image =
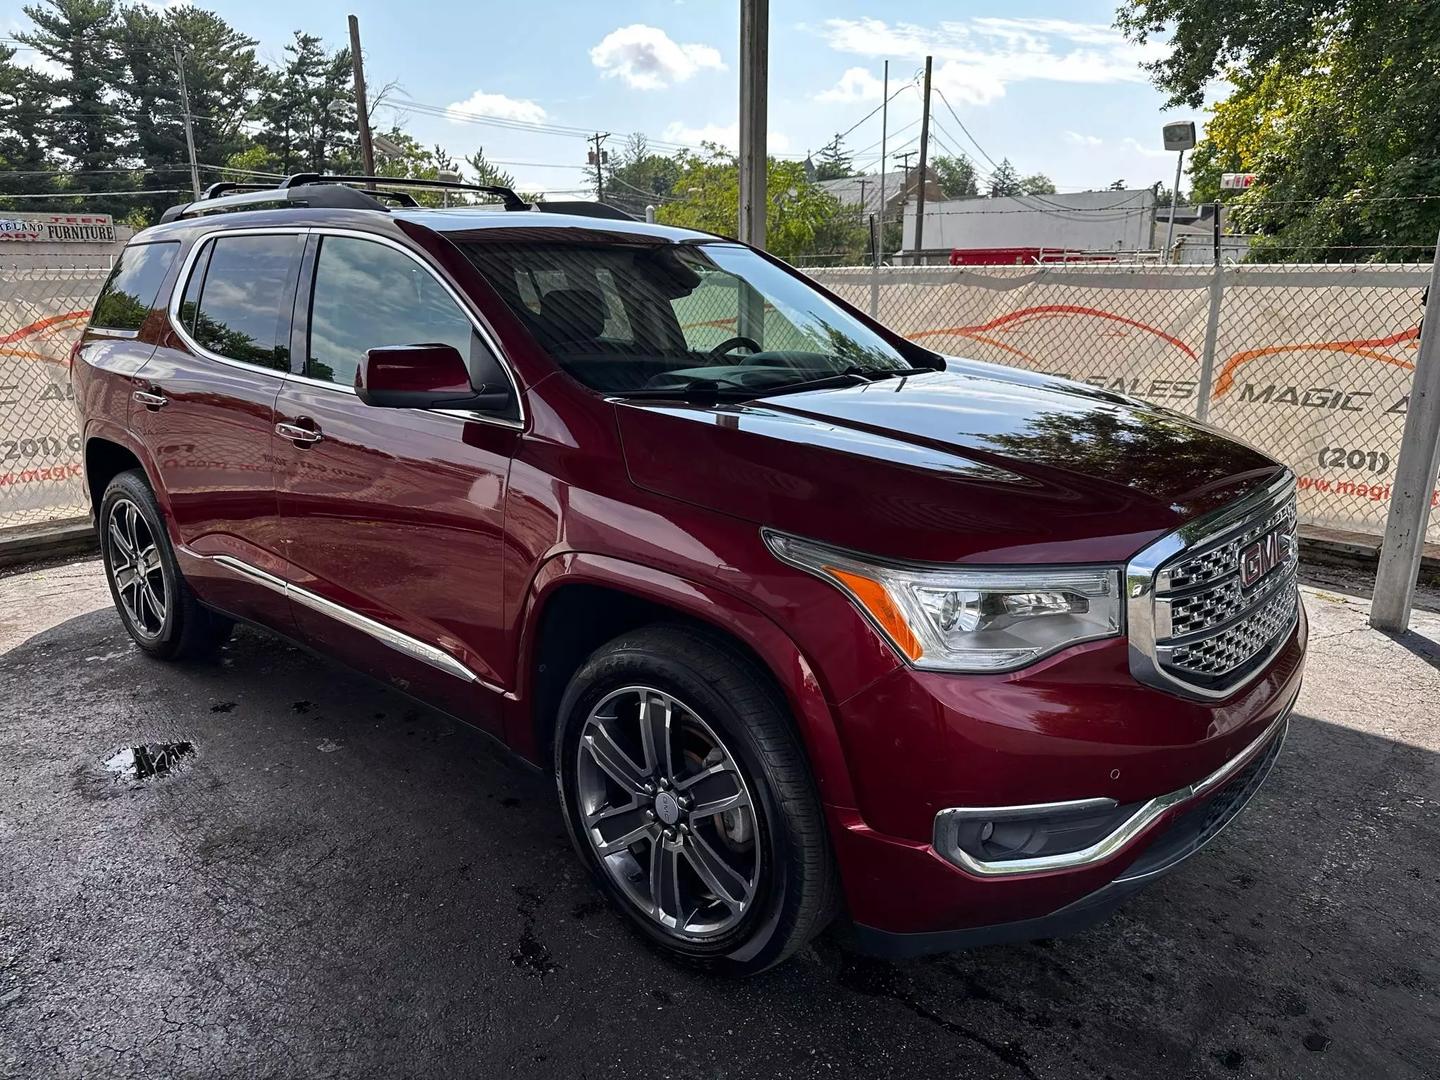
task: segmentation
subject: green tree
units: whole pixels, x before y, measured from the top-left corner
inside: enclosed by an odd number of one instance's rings
[[[1175,104],[1199,106],[1210,83],[1223,74],[1237,89],[1216,106],[1191,162],[1195,199],[1220,198],[1219,175],[1225,171],[1255,172],[1258,183],[1244,192],[1224,193],[1233,227],[1265,237],[1250,250],[1252,259],[1414,258],[1432,243],[1440,226],[1440,203],[1420,198],[1440,191],[1440,78],[1440,6],[1420,0],[1253,0],[1216,6],[1199,0],[1126,0],[1118,24],[1137,42],[1174,30],[1169,51],[1150,66],[1152,78]]]
[[[476,150],[466,157],[465,161],[473,174],[473,181],[478,184],[505,187],[514,189],[515,181],[512,174],[491,163],[485,155],[484,146],[479,146]]]
[[[35,27],[15,36],[59,68],[59,74],[38,76],[37,92],[48,100],[50,113],[44,125],[47,147],[70,171],[64,189],[78,192],[132,187],[128,177],[108,172],[126,164],[133,145],[133,126],[127,119],[116,91],[124,83],[124,65],[117,47],[119,24],[115,0],[48,0],[22,8]],[[124,214],[125,200],[78,200],[48,205],[47,210],[65,208]]]
[[[832,252],[829,246],[841,238],[854,239],[840,228],[840,221],[848,219],[855,231],[854,213],[847,213],[834,198],[807,180],[802,162],[771,160],[767,164],[767,249],[783,258],[794,259]],[[659,208],[658,219],[664,223],[732,236],[737,232],[739,199],[738,166],[734,156],[719,146],[707,143],[704,154],[684,152],[676,157],[681,170],[674,188],[678,199]]]
[[[634,133],[628,137],[623,150],[612,158],[606,177],[606,202],[636,217],[643,217],[646,205],[660,205],[672,197],[682,168],[679,158],[651,152],[644,134]]]
[[[929,164],[936,174],[942,193],[948,198],[974,197],[979,195],[977,173],[973,163],[965,155],[953,156],[940,155]]]
[[[15,63],[15,49],[0,44],[0,206],[22,208],[22,202],[6,203],[2,194],[39,193],[50,189],[51,179],[42,173],[55,165],[44,139],[50,113],[50,98],[41,79],[33,69]]]
[[[272,153],[282,172],[309,171],[358,171],[358,149],[353,105],[335,107],[336,102],[350,103],[352,97],[350,53],[346,47],[327,55],[319,37],[295,30],[292,41],[286,44],[284,68],[270,75],[261,95],[259,111],[264,122],[258,141]]]
[[[1021,193],[1029,195],[1040,195],[1055,194],[1057,189],[1053,181],[1043,173],[1037,173],[1023,178],[1020,182]]]
[[[845,149],[842,136],[838,134],[815,155],[814,164],[814,175],[816,180],[827,180],[847,178],[854,175],[853,160],[852,155]]]
[[[991,175],[987,193],[990,198],[1012,197],[1023,193],[1022,181],[1018,172],[1008,158],[1003,158]]]

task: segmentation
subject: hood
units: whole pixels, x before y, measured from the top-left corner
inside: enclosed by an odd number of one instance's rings
[[[946,371],[858,386],[787,394],[736,405],[705,406],[677,403],[624,401],[615,406],[629,475],[640,488],[790,533],[896,559],[972,563],[1121,562],[1164,533],[1275,478],[1284,468],[1255,450],[1184,417],[1078,383],[976,362],[951,360]]]

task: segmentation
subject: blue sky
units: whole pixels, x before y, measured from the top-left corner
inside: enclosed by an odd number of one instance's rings
[[[411,134],[462,155],[480,145],[515,175],[522,189],[558,191],[583,184],[584,138],[479,122],[478,114],[614,134],[613,147],[630,131],[644,131],[654,143],[695,144],[705,137],[733,144],[738,92],[738,0],[632,0],[618,5],[560,0],[407,3],[355,0],[346,8],[309,0],[221,0],[208,5],[259,41],[261,55],[277,61],[293,28],[320,34],[331,47],[345,40],[347,11],[360,16],[370,86],[398,83],[390,99],[464,110],[455,119],[387,109],[377,114],[382,127],[398,114]],[[1121,177],[1135,187],[1173,178],[1173,157],[1158,149],[1163,122],[1203,116],[1167,112],[1137,65],[1157,52],[1128,45],[1111,28],[1115,0],[992,0],[970,3],[912,0],[903,6],[871,0],[771,0],[771,150],[800,156],[855,124],[879,103],[882,63],[889,59],[892,92],[917,75],[927,51],[935,55],[935,84],[958,118],[935,96],[937,150],[964,150],[986,171],[986,160],[961,130],[961,121],[991,158],[1009,157],[1023,172],[1044,171],[1064,190],[1102,187]],[[891,102],[890,150],[915,148],[920,95],[912,88]],[[867,172],[878,168],[879,115],[857,127],[846,140]],[[0,16],[0,26],[16,29],[25,23],[16,5]]]

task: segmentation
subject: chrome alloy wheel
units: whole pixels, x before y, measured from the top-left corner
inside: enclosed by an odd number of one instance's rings
[[[158,638],[164,627],[167,610],[167,596],[159,548],[148,523],[134,502],[123,498],[114,502],[110,512],[106,539],[109,569],[121,605],[134,631],[146,639]]]
[[[714,937],[734,927],[754,904],[761,867],[761,848],[754,801],[736,761],[712,729],[695,712],[669,694],[650,687],[630,686],[609,693],[591,710],[582,729],[577,752],[577,800],[585,834],[609,876],[638,909],[672,935],[690,940]]]

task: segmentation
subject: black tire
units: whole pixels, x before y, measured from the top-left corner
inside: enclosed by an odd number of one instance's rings
[[[785,702],[765,671],[723,636],[684,626],[656,625],[624,634],[598,649],[574,675],[560,703],[555,744],[555,769],[561,807],[572,843],[607,895],[646,939],[674,958],[729,975],[752,975],[781,963],[826,927],[838,908],[838,881],[817,791]],[[699,787],[689,787],[696,816],[661,832],[679,830],[677,859],[689,862],[675,877],[688,879],[712,910],[728,911],[735,924],[697,940],[684,933],[689,925],[661,926],[655,910],[642,910],[645,881],[631,873],[628,891],[622,874],[611,868],[617,853],[611,850],[603,860],[584,818],[588,806],[593,826],[597,809],[593,779],[582,781],[582,769],[595,776],[593,750],[581,751],[582,731],[594,736],[592,709],[602,712],[637,687],[658,690],[661,700],[673,699],[688,723],[695,719],[722,744],[697,767],[690,758],[675,770],[675,794],[708,762],[725,761],[717,768],[732,769],[752,815],[753,866],[748,871],[743,851],[741,875],[752,873],[752,888],[743,904],[726,909],[712,900],[720,894],[704,887],[695,857],[697,834],[707,831],[734,851],[731,817],[713,814],[701,819]],[[628,854],[642,875],[657,856],[653,840],[641,839],[617,855],[623,863]],[[628,808],[600,813],[631,813],[643,804],[643,793]],[[659,795],[648,814],[652,821],[660,808]],[[675,895],[682,913],[686,908],[678,886]]]
[[[157,659],[176,660],[210,657],[231,636],[233,621],[202,606],[181,573],[159,507],[144,475],[136,469],[115,475],[105,490],[98,513],[98,534],[104,567],[113,602],[128,634],[143,651]],[[135,550],[150,553],[143,562],[126,561],[126,542],[135,544]],[[138,575],[125,573],[141,564],[146,568]]]

